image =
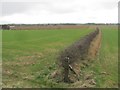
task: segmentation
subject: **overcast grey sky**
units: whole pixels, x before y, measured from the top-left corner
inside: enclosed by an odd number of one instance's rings
[[[1,0],[0,3],[0,9],[1,7],[0,14],[0,24],[5,23],[26,23],[30,24],[43,23],[117,23],[118,21],[118,1],[120,0]]]

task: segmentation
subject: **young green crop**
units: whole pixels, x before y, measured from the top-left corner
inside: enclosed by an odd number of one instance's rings
[[[60,88],[65,87],[74,87],[70,85],[72,84],[61,83],[57,83],[54,81],[49,79],[48,76],[58,68],[56,64],[57,57],[60,51],[62,50],[90,32],[92,31],[92,28],[84,28],[86,29],[66,30],[47,30],[33,31],[35,30],[29,31],[28,30],[22,31],[14,31],[2,31],[2,42],[3,46],[2,49],[3,68],[3,87],[23,87],[23,88],[27,87],[32,88],[32,87],[36,88],[47,87],[53,88],[52,87]],[[102,88],[109,87],[118,87],[118,36],[118,31],[116,27],[112,26],[101,26],[100,28],[102,31],[102,41],[98,56],[96,58],[92,63],[90,63],[89,67],[84,68],[83,71],[86,72],[93,71],[94,73],[96,85],[95,87],[104,87]],[[104,72],[106,74],[100,74]],[[75,87],[79,87],[79,85],[77,86],[73,86]]]
[[[75,30],[52,30],[28,31],[27,30],[23,31],[3,31],[3,73],[3,87],[13,87],[14,84],[14,87],[51,87],[51,85],[47,84],[47,85],[45,84],[49,82],[46,79],[47,74],[48,75],[57,68],[55,63],[56,61],[57,56],[62,49],[63,49],[74,42],[90,32],[92,31],[89,29],[83,29],[81,30],[77,29]]]

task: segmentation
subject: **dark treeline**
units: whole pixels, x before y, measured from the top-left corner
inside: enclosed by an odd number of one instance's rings
[[[119,25],[116,23],[87,23],[83,24],[79,23],[57,23],[53,24],[47,23],[49,24],[2,24],[0,25],[0,29],[5,30],[20,30],[18,29],[22,30],[26,29],[30,30],[31,29],[35,29],[48,28],[46,29],[54,27],[52,28],[58,28],[61,29],[59,28],[66,26],[64,27],[69,27],[70,28],[76,26],[74,27],[78,26],[82,25],[80,26],[85,25],[83,26],[92,25]]]

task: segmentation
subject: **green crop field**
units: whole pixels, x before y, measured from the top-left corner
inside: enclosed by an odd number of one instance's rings
[[[43,88],[47,87],[51,88],[54,87],[59,88],[69,87],[73,87],[75,86],[72,84],[63,83],[63,82],[58,83],[48,77],[54,71],[59,68],[56,64],[57,58],[59,54],[59,52],[76,41],[83,37],[89,33],[94,30],[91,28],[86,28],[86,29],[56,30],[45,30],[33,31],[35,30],[30,31],[26,30],[22,31],[23,30],[14,31],[16,30],[10,31],[2,31],[2,57],[3,63],[2,61],[3,69],[3,78],[2,76],[3,82],[3,87],[21,87],[28,88],[26,87],[35,88],[39,88],[37,87]],[[96,84],[95,87],[117,87],[118,79],[118,31],[116,27],[102,26],[100,28],[102,31],[102,40],[101,47],[99,51],[99,54],[95,60],[91,63],[90,63],[89,67],[84,68],[83,71],[87,72],[92,71],[94,72],[94,76]],[[76,86],[75,87],[77,87],[80,85]],[[105,74],[100,74],[103,73]]]

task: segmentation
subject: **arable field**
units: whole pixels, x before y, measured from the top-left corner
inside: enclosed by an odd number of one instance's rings
[[[74,87],[79,87],[79,83],[75,84],[69,84],[61,82],[58,83],[48,77],[54,71],[59,68],[56,63],[59,52],[76,41],[93,31],[93,30],[94,29],[90,28],[82,29],[73,29],[69,30],[65,29],[61,30],[40,30],[36,31],[32,30],[32,31],[27,30],[21,31],[23,30],[14,31],[16,30],[10,31],[2,31],[2,45],[3,43],[2,50],[2,57],[3,63],[2,61],[3,68],[3,72],[2,70],[3,75],[2,80],[3,78],[3,87],[13,87],[17,88],[21,87],[28,88],[47,88],[47,87],[51,88],[56,87],[54,88]],[[109,28],[109,26],[101,26],[100,28],[102,31],[102,41],[98,56],[96,57],[94,61],[90,63],[90,65],[82,70],[82,72],[94,72],[94,74],[93,78],[95,79],[95,83],[96,83],[94,87],[119,87],[117,86],[118,80],[118,31],[116,27]]]

